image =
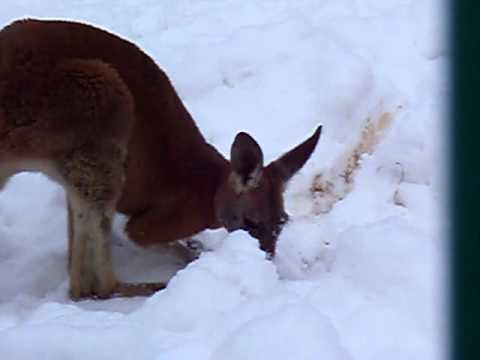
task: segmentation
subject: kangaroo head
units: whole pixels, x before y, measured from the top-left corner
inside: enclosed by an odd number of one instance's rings
[[[263,153],[257,142],[249,134],[242,132],[237,135],[231,147],[231,155],[229,172],[218,189],[215,196],[215,209],[217,221],[230,232],[239,229],[245,230],[252,236],[259,239],[261,248],[269,254],[274,255],[276,240],[283,226],[288,221],[288,214],[284,211],[283,194],[287,182],[306,162],[316,147],[321,131],[321,125],[312,136],[265,167],[263,163]]]

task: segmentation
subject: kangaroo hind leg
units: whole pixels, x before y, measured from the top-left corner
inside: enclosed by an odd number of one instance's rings
[[[113,270],[111,251],[111,228],[117,202],[121,195],[124,178],[124,165],[131,128],[135,118],[132,98],[128,89],[114,69],[100,61],[80,60],[74,59],[62,63],[57,66],[58,83],[68,90],[55,93],[60,99],[56,103],[69,104],[62,96],[67,96],[75,100],[69,109],[59,109],[62,116],[52,122],[52,126],[62,130],[71,137],[71,142],[64,141],[61,150],[55,149],[56,154],[62,154],[55,159],[68,197],[70,294],[73,299],[88,298],[107,298],[118,295],[132,296],[149,294],[165,286],[165,284],[122,284],[116,278]],[[62,126],[64,119],[69,119],[70,127]],[[147,294],[145,289],[151,289]]]
[[[114,275],[111,253],[111,228],[117,200],[120,194],[123,174],[123,162],[110,154],[106,156],[97,151],[95,158],[90,158],[87,151],[73,155],[65,169],[70,186],[68,190],[69,216],[69,252],[70,294],[73,299],[88,298],[109,298],[115,296],[144,296],[149,295],[165,287],[165,283],[145,283],[127,284],[118,281]],[[94,149],[90,146],[90,150]]]
[[[121,189],[122,169],[121,157],[116,159],[105,151],[91,145],[82,149],[78,149],[63,162],[61,170],[65,179],[68,200],[69,254],[70,294],[73,299],[91,297],[108,298],[114,293],[117,283],[112,266],[110,236],[112,219],[114,214],[116,200]]]

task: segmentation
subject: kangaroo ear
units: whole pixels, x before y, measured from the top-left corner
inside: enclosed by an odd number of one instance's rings
[[[257,186],[262,174],[263,166],[263,154],[259,145],[251,136],[244,132],[240,132],[236,136],[231,148],[231,156],[232,178],[235,183],[236,192],[239,193],[246,189]]]
[[[270,164],[269,163],[268,169],[274,171],[285,184],[296,172],[302,168],[313,152],[317,144],[321,134],[322,126],[319,126],[316,130],[313,135],[303,142],[283,155],[278,159]]]

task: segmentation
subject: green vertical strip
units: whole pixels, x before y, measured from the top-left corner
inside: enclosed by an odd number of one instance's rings
[[[453,55],[452,67],[453,103],[451,114],[452,146],[451,169],[452,203],[453,230],[451,239],[453,258],[452,294],[453,304],[452,318],[453,334],[453,359],[458,360],[469,359],[480,360],[480,196],[480,10],[479,0],[452,0],[450,9],[453,10],[451,40]]]

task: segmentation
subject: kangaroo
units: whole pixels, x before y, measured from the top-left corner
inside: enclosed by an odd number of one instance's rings
[[[202,230],[225,227],[229,232],[242,228],[259,240],[262,249],[273,255],[277,236],[288,218],[283,205],[283,193],[286,183],[306,162],[315,148],[321,133],[321,126],[305,141],[264,167],[262,150],[253,138],[243,131],[237,134],[232,145],[230,161],[226,160],[213,146],[207,143],[166,75],[149,56],[132,43],[108,32],[86,24],[67,21],[47,21],[28,19],[14,22],[0,30],[0,188],[14,174],[24,171],[39,171],[62,186],[66,192],[68,216],[68,270],[70,278],[69,296],[73,299],[147,295],[165,287],[165,283],[125,283],[117,280],[112,267],[110,235],[113,217],[117,211],[128,216],[126,231],[132,241],[146,247],[186,238]]]

